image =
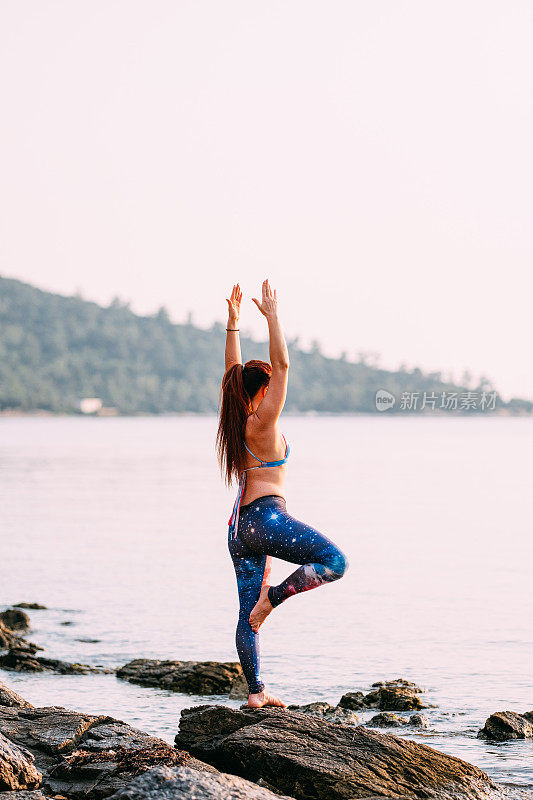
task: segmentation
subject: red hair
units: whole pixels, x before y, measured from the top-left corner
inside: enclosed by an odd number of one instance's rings
[[[222,381],[219,425],[216,440],[216,445],[220,467],[225,478],[226,484],[230,485],[234,478],[239,479],[244,468],[246,452],[244,446],[244,436],[247,417],[252,413],[252,400],[260,389],[269,383],[272,370],[270,363],[259,360],[249,360],[244,366],[239,363],[233,364],[225,373]]]

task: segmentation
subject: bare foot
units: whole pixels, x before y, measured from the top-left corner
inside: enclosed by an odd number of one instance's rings
[[[259,598],[256,604],[252,610],[249,617],[249,622],[254,632],[257,632],[260,626],[273,609],[273,607],[268,598],[268,589],[270,588],[268,584],[264,584],[261,589]]]
[[[287,705],[277,697],[262,691],[261,693],[249,694],[248,702],[248,706],[252,708],[259,708],[265,706],[274,706],[286,708]]]

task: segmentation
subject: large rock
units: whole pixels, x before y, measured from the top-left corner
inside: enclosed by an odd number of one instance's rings
[[[533,711],[521,715],[511,711],[495,712],[486,720],[484,728],[479,731],[478,736],[481,737],[500,741],[518,739],[526,739],[533,738]]]
[[[0,706],[5,706],[25,708],[32,708],[31,704],[15,692],[0,681]]]
[[[53,659],[35,655],[36,649],[43,650],[28,642],[23,642],[11,647],[8,652],[0,657],[0,667],[6,670],[21,672],[54,672],[58,674],[109,673],[113,671],[94,667],[84,664],[64,662],[57,659]]]
[[[156,687],[179,692],[197,694],[228,694],[236,683],[242,687],[242,668],[238,662],[226,662],[166,661],[143,659],[135,659],[116,671],[117,677],[145,686]]]
[[[218,773],[212,774],[195,771],[186,766],[172,768],[156,767],[136,778],[127,786],[112,796],[111,800],[291,800],[246,780],[232,775]]]
[[[374,690],[365,695],[361,692],[349,692],[343,695],[339,702],[339,706],[352,710],[360,710],[370,708],[377,708],[383,711],[395,711],[416,710],[427,708],[422,702],[419,696],[424,690],[405,679],[399,679],[371,684]]]
[[[335,724],[298,712],[272,708],[237,710],[222,706],[203,705],[183,710],[176,744],[221,770],[233,773],[257,782],[261,780],[274,790],[301,800],[344,800],[350,798],[421,798],[445,800],[494,800],[502,795],[497,786],[479,769],[457,758],[446,755],[418,743],[368,729],[363,726],[353,727]]]
[[[111,717],[90,715],[57,707],[28,709],[0,707],[0,733],[13,745],[28,750],[35,759],[35,765],[43,776],[42,788],[45,793],[59,794],[75,800],[85,798],[98,800],[109,796],[125,786],[138,774],[156,765],[173,766],[186,763],[192,769],[216,772],[214,768],[177,749],[160,739],[151,736]]]
[[[35,767],[33,755],[24,748],[18,746],[0,733],[0,791],[11,790],[32,789],[36,788],[40,785],[42,776]]]
[[[25,631],[30,629],[30,621],[28,615],[19,609],[17,608],[11,608],[0,613],[0,621],[9,629],[13,631],[16,630]]]

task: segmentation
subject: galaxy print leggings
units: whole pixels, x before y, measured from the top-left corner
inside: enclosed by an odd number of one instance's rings
[[[348,566],[347,558],[333,542],[313,528],[295,519],[287,513],[285,500],[279,495],[267,495],[240,507],[240,516],[235,538],[228,537],[228,546],[236,573],[240,607],[236,635],[237,650],[250,693],[260,692],[265,688],[260,676],[259,634],[253,631],[249,622],[249,616],[260,595],[268,555],[293,563],[302,565],[277,586],[270,586],[267,596],[274,608],[289,597],[336,580],[342,577]]]

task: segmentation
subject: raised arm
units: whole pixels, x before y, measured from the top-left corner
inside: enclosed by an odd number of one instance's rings
[[[276,291],[272,292],[268,280],[264,280],[262,287],[262,299],[261,304],[255,297],[253,300],[262,314],[266,317],[269,331],[269,349],[272,372],[267,391],[263,399],[257,408],[254,416],[262,428],[275,424],[282,411],[285,401],[287,388],[289,364],[289,355],[284,336],[278,316]]]
[[[232,292],[230,297],[227,301],[228,305],[228,316],[226,340],[225,353],[225,372],[235,363],[242,363],[239,333],[238,327],[242,294],[239,284],[233,286]]]

